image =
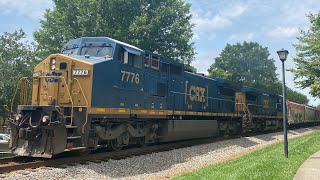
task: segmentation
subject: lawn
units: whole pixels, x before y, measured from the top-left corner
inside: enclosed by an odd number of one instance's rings
[[[9,153],[0,153],[0,158],[2,158],[14,156],[13,154]]]
[[[292,180],[293,177],[298,169],[302,164],[308,157],[316,152],[320,149],[320,132],[318,131],[300,137],[289,140],[289,159],[284,158],[283,153],[283,144],[281,143],[275,144],[235,159],[214,165],[206,167],[196,171],[175,178],[175,180],[184,179],[254,179],[283,179]]]

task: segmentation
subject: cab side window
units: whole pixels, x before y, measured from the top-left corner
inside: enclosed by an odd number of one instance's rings
[[[132,53],[133,57],[133,66],[137,68],[142,68],[142,57],[141,56],[133,55]]]
[[[130,53],[123,48],[121,48],[121,50],[119,52],[119,61],[124,64],[138,68],[142,68],[142,57],[135,54]]]

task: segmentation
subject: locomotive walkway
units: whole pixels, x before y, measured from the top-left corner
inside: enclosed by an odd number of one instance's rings
[[[320,178],[320,151],[317,152],[309,157],[302,165],[298,170],[296,174],[293,179],[296,180],[319,180]]]

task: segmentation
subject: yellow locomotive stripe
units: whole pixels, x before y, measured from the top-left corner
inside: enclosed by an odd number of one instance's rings
[[[230,113],[218,113],[204,112],[186,111],[182,111],[162,110],[156,110],[136,109],[116,108],[90,108],[89,113],[90,114],[128,114],[147,115],[158,115],[162,116],[173,115],[189,115],[193,116],[197,115],[204,116],[213,116],[232,117],[242,117],[243,115],[244,114]],[[262,118],[275,119],[279,119],[283,117],[281,116],[273,116],[255,115],[251,115],[252,118]]]

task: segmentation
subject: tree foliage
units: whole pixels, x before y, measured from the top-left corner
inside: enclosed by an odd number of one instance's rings
[[[219,56],[220,57],[215,58],[213,63],[208,71],[210,76],[215,76],[228,79],[236,82],[240,82],[247,86],[263,89],[267,88],[272,85],[277,81],[276,67],[275,67],[273,58],[269,58],[270,54],[267,48],[262,46],[255,42],[245,42],[242,44],[238,43],[234,45],[227,44],[226,46]]]
[[[255,42],[245,42],[242,44],[238,43],[234,45],[227,44],[223,51],[221,52],[220,56],[214,59],[215,61],[211,66],[209,70],[209,77],[218,77],[234,81],[242,84],[248,86],[268,92],[276,94],[282,94],[282,83],[278,80],[276,72],[276,67],[272,58],[269,58],[270,54],[267,48],[262,46]],[[286,89],[287,99],[300,103],[305,104],[309,102],[307,96],[300,93],[287,87]]]
[[[291,89],[292,88],[286,87],[286,97],[288,100],[303,104],[308,104],[309,100],[306,95],[303,94]]]
[[[46,56],[49,54],[59,52],[63,44],[72,39],[87,36],[106,36],[135,45],[145,50],[158,53],[188,64],[194,59],[195,52],[191,39],[193,35],[192,29],[193,25],[190,22],[191,17],[190,10],[190,4],[186,3],[182,0],[84,0],[53,0],[55,7],[51,10],[46,10],[43,21],[41,19],[41,29],[34,33],[34,37],[39,45],[38,47],[42,52],[42,56]]]
[[[292,101],[303,104],[308,104],[309,100],[307,96],[292,89],[286,86],[286,99]],[[267,91],[276,94],[282,95],[282,82],[280,82],[279,80]]]
[[[227,79],[231,80],[232,76],[232,74],[231,73],[219,68],[214,68],[216,67],[211,66],[209,70],[209,77],[218,77],[223,79]]]
[[[6,111],[3,107],[6,105],[10,105],[19,79],[22,77],[31,77],[34,65],[36,63],[35,54],[35,47],[34,45],[23,42],[25,35],[24,31],[20,29],[19,31],[14,31],[13,33],[9,33],[5,32],[4,34],[0,36],[0,74],[1,78],[0,85],[0,116],[4,117],[6,115]],[[16,107],[16,104],[13,106]]]
[[[194,73],[197,73],[197,69],[193,66],[189,64],[186,64],[184,67],[186,71]]]
[[[311,25],[309,30],[305,31],[301,30],[300,35],[297,39],[298,39],[300,43],[294,45],[297,52],[297,56],[293,59],[296,64],[296,68],[291,70],[293,72],[295,80],[297,85],[303,88],[310,87],[310,94],[315,97],[320,97],[320,39],[320,11],[316,14],[309,14],[308,17],[310,21]]]

